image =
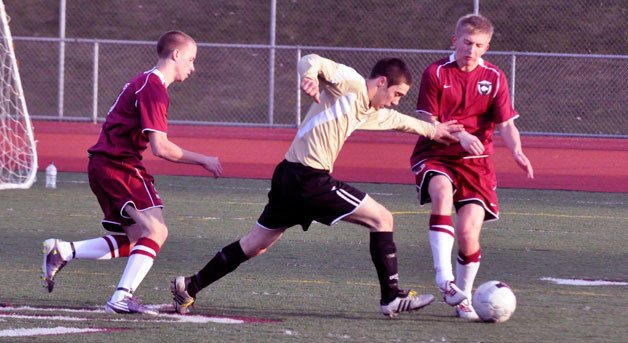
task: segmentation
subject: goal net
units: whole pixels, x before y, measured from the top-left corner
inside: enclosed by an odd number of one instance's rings
[[[32,126],[27,109],[14,51],[13,42],[8,23],[9,20],[6,13],[3,1],[0,1],[0,19],[1,23],[0,30],[0,189],[19,188],[28,188],[34,183],[37,169],[37,158]]]

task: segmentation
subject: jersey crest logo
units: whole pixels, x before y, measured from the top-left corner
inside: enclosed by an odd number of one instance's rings
[[[486,95],[490,93],[492,89],[492,84],[490,81],[484,80],[478,82],[478,92],[482,95]]]

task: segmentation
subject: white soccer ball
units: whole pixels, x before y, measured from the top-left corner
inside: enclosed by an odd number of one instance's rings
[[[477,288],[472,300],[473,306],[480,319],[485,322],[499,323],[507,321],[515,311],[516,307],[516,298],[511,288],[506,283],[499,281],[490,281],[485,283],[484,283]]]

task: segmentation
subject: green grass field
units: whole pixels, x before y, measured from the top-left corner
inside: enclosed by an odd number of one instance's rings
[[[628,271],[626,194],[500,189],[501,220],[486,225],[482,234],[483,258],[476,284],[495,279],[507,282],[516,293],[519,307],[509,322],[501,324],[468,323],[455,318],[452,308],[439,301],[419,312],[403,315],[391,321],[379,313],[376,274],[369,257],[367,230],[344,222],[331,228],[315,224],[307,233],[292,227],[268,253],[246,263],[230,275],[201,292],[191,317],[185,320],[164,306],[165,314],[157,318],[106,315],[101,308],[115,288],[127,259],[104,261],[71,261],[58,276],[55,291],[48,295],[40,285],[41,241],[50,237],[79,240],[102,235],[100,209],[86,182],[86,174],[60,173],[58,190],[45,189],[40,181],[29,190],[5,190],[0,192],[0,305],[0,340],[14,341],[219,342],[623,342],[628,335]],[[171,233],[153,268],[136,293],[148,304],[170,304],[169,282],[175,275],[187,275],[199,270],[218,249],[246,234],[265,204],[269,180],[222,179],[157,176],[157,186],[166,205],[165,216]],[[394,212],[401,286],[436,295],[426,228],[430,208],[418,208],[412,185],[356,184]],[[6,337],[7,333],[24,329],[59,328],[110,329],[106,332],[44,336]],[[604,286],[580,286],[552,284],[544,277],[567,279],[600,279],[621,281],[624,285]],[[240,323],[208,322],[209,318],[244,320]]]

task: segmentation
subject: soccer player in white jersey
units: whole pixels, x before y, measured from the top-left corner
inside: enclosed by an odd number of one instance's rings
[[[520,115],[512,108],[506,77],[501,69],[481,58],[488,49],[493,32],[493,26],[489,20],[480,15],[466,15],[458,20],[452,40],[455,51],[448,57],[435,62],[425,70],[422,77],[416,111],[434,124],[440,121],[457,120],[466,130],[454,134],[460,139],[459,143],[445,145],[419,138],[411,158],[412,169],[416,176],[416,183],[421,205],[431,201],[431,214],[429,224],[429,237],[436,274],[436,283],[448,304],[456,306],[456,316],[473,321],[478,318],[471,303],[472,286],[479,268],[481,253],[479,240],[482,222],[499,219],[495,172],[491,159],[493,151],[493,136],[495,128],[499,128],[501,136],[516,162],[526,173],[528,178],[533,178],[533,170],[530,162],[523,152],[519,132],[513,121]],[[458,254],[455,279],[453,272],[451,257],[455,237],[458,239]],[[453,207],[456,211],[457,219],[455,227],[452,218]]]
[[[200,290],[233,271],[242,263],[263,253],[279,239],[287,228],[300,224],[305,231],[314,220],[327,225],[343,220],[361,225],[370,230],[370,253],[377,272],[381,293],[380,306],[383,314],[392,317],[403,311],[417,310],[431,303],[435,298],[431,295],[419,295],[415,292],[402,290],[398,285],[396,248],[393,238],[393,217],[387,209],[365,193],[331,176],[333,165],[346,139],[357,129],[382,130],[392,129],[422,135],[445,144],[456,140],[450,133],[460,131],[460,126],[452,122],[434,125],[400,113],[387,107],[397,105],[401,97],[407,94],[411,84],[411,75],[405,63],[396,57],[377,61],[368,79],[363,78],[354,69],[316,55],[306,55],[298,64],[302,90],[315,99],[282,162],[278,164],[273,174],[269,200],[262,213],[250,232],[240,239],[224,247],[197,273],[189,277],[178,276],[172,281],[171,288],[176,309],[180,313],[186,313]]]

